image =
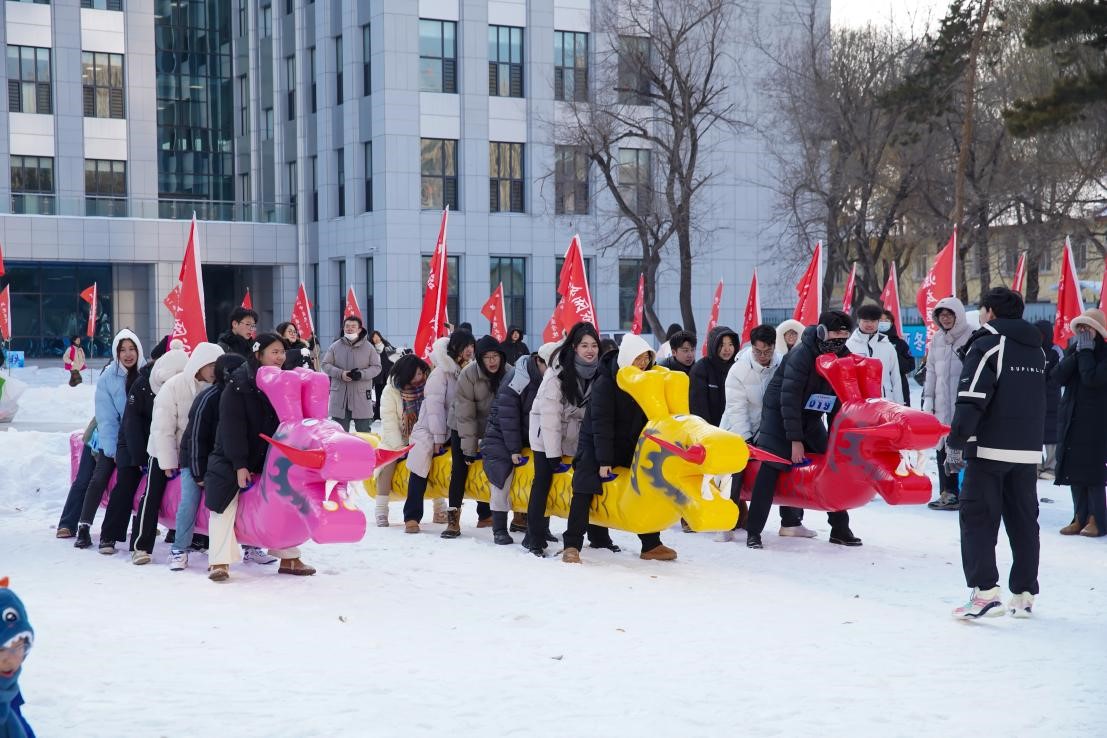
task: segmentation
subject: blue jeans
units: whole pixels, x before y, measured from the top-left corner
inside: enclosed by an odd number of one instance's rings
[[[176,514],[175,537],[171,550],[175,553],[187,551],[191,545],[193,540],[196,518],[199,507],[202,491],[187,466],[182,466],[180,470],[181,498]]]

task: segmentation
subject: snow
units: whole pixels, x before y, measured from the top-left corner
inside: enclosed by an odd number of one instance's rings
[[[490,530],[474,530],[475,511],[466,506],[461,540],[441,541],[436,525],[420,536],[403,535],[396,503],[390,529],[371,528],[358,545],[304,546],[304,556],[320,573],[307,579],[278,576],[271,566],[237,565],[226,585],[207,582],[202,556],[185,573],[168,572],[164,543],[157,546],[154,566],[134,567],[123,553],[109,559],[52,537],[69,482],[65,433],[21,430],[0,431],[0,569],[26,603],[38,636],[21,680],[26,715],[40,736],[121,734],[155,736],[212,731],[230,737],[487,735],[716,736],[721,734],[866,736],[1091,735],[1103,708],[1107,540],[1060,537],[1056,531],[1072,517],[1067,491],[1041,483],[1040,493],[1058,501],[1042,505],[1042,594],[1032,620],[998,619],[969,624],[950,619],[948,610],[964,601],[956,514],[873,503],[852,513],[854,531],[865,540],[859,550],[830,546],[825,516],[809,512],[806,523],[820,532],[815,541],[767,536],[763,552],[670,529],[663,538],[681,554],[677,563],[641,562],[634,536],[613,532],[624,553],[584,550],[584,565],[573,567],[492,544]],[[69,389],[62,372],[31,375],[31,415],[48,414],[81,428],[91,411],[91,385]],[[998,555],[1004,576],[1011,560],[1002,531]]]

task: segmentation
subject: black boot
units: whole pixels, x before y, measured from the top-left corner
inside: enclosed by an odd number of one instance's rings
[[[492,511],[492,525],[494,542],[498,545],[512,545],[514,541],[508,532],[507,512]]]
[[[762,549],[763,547],[761,536],[760,534],[752,533],[747,533],[747,539],[746,544],[747,548],[756,549]]]
[[[440,535],[441,538],[448,539],[456,538],[460,536],[460,508],[449,508],[447,511],[447,522],[446,527]]]
[[[77,535],[74,545],[75,548],[83,549],[91,547],[92,543],[90,533],[90,526],[85,524],[79,524]]]
[[[550,543],[558,542],[559,538],[552,534],[549,527],[550,521],[550,517],[545,517],[545,538],[546,542],[552,542]]]
[[[830,542],[833,544],[851,547],[855,547],[863,545],[861,539],[855,536],[848,527],[843,529],[832,530],[830,536]]]
[[[171,544],[175,542],[175,529],[169,529],[166,534],[165,541],[166,544]]]

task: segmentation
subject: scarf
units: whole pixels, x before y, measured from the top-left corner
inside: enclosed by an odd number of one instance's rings
[[[402,413],[400,427],[401,434],[405,439],[409,437],[418,418],[419,412],[424,399],[424,393],[425,383],[414,387],[410,386],[400,391],[402,402]]]
[[[586,380],[593,379],[599,367],[599,361],[595,360],[590,363],[585,363],[578,357],[574,357],[574,366],[576,374],[579,378]]]

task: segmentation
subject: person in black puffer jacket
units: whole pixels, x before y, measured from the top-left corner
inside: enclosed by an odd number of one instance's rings
[[[503,348],[506,358],[507,363],[514,365],[518,360],[524,356],[530,355],[530,351],[527,345],[523,340],[524,336],[524,331],[519,326],[513,325],[509,327],[507,340],[503,342]]]
[[[375,330],[370,334],[370,342],[379,355],[381,366],[381,372],[373,379],[374,395],[373,409],[374,413],[374,420],[382,420],[380,407],[382,394],[387,384],[394,362],[394,356],[398,353],[395,347],[383,337],[379,331]]]
[[[259,318],[257,313],[251,309],[237,306],[230,315],[230,329],[219,336],[218,345],[227,353],[235,353],[248,360],[253,355],[252,346],[257,330]]]
[[[1063,357],[1063,350],[1054,344],[1053,339],[1054,326],[1051,322],[1042,320],[1035,323],[1042,337],[1042,347],[1046,356],[1046,409],[1043,440],[1044,448],[1044,457],[1038,466],[1038,478],[1045,480],[1054,480],[1056,472],[1056,456],[1058,440],[1058,409],[1061,398],[1061,384],[1052,373]]]
[[[689,404],[691,413],[700,417],[715,426],[719,426],[726,406],[725,387],[726,378],[733,363],[740,341],[739,335],[727,326],[718,326],[710,332],[707,341],[707,355],[694,364],[690,372]]]
[[[910,406],[910,388],[908,384],[908,379],[914,372],[917,363],[911,353],[909,344],[897,332],[894,317],[891,311],[884,308],[878,330],[886,336],[896,349],[898,361],[898,368],[901,379],[902,401],[905,406]]]
[[[669,347],[670,355],[666,359],[659,361],[659,365],[672,371],[680,371],[689,376],[696,362],[695,353],[697,342],[696,336],[692,333],[681,330],[675,333],[664,345]]]
[[[264,468],[269,445],[260,435],[274,435],[279,425],[279,418],[268,398],[256,384],[256,370],[262,366],[281,367],[285,360],[284,340],[276,334],[266,333],[256,337],[258,349],[247,362],[233,372],[219,400],[219,420],[214,448],[209,457],[204,479],[206,505],[211,512],[209,519],[209,579],[222,582],[229,577],[229,565],[241,560],[241,552],[234,531],[239,494],[259,493],[251,489]],[[281,559],[279,573],[303,576],[314,574],[315,570],[301,561],[299,549],[294,548],[270,550],[268,555]]]
[[[286,351],[286,357],[282,369],[289,370],[300,367],[315,370],[314,358],[308,344],[302,340],[296,325],[288,321],[277,325],[276,333],[281,336],[284,342]]]

